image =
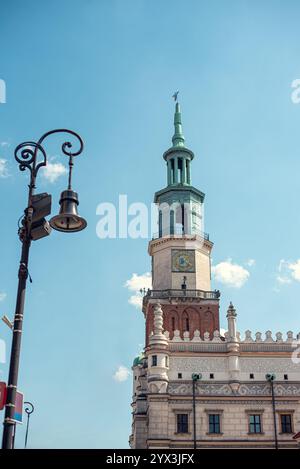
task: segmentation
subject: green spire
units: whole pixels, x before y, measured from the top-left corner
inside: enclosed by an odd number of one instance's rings
[[[174,118],[174,122],[175,132],[172,138],[173,146],[174,147],[184,147],[185,138],[184,137],[182,131],[181,115],[180,106],[178,102],[176,102]]]

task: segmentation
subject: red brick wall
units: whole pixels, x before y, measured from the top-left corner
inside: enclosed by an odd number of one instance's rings
[[[170,332],[170,338],[173,338],[173,321],[175,325],[174,330],[178,329],[182,338],[183,338],[183,333],[187,327],[187,323],[186,319],[188,319],[190,338],[193,338],[194,332],[197,328],[198,329],[202,338],[206,331],[210,332],[210,337],[212,338],[214,330],[219,330],[219,303],[217,302],[202,304],[200,303],[196,305],[192,304],[187,304],[171,305],[173,304],[162,305],[164,319],[163,328]],[[148,304],[146,316],[146,344],[148,345],[149,336],[153,328],[153,316],[154,304]]]

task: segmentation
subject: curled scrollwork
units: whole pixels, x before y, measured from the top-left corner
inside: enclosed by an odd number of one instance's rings
[[[73,149],[73,143],[69,141],[64,142],[62,145],[62,152],[66,155],[70,157],[74,157],[82,153],[83,149],[83,142],[81,138],[76,132],[66,129],[57,129],[48,132],[42,136],[38,142],[39,146],[44,140],[46,138],[50,135],[56,133],[65,133],[71,135],[75,138],[77,142],[75,143],[79,144],[78,148],[75,152]]]
[[[43,147],[39,143],[28,141],[30,142],[23,142],[17,146],[14,153],[16,161],[19,163],[19,169],[22,171],[29,169],[32,175],[35,175],[36,169],[36,162],[37,156],[40,151],[42,158],[38,165],[40,167],[45,166],[47,162],[47,158],[46,153]]]
[[[75,137],[76,145],[69,141],[64,142],[61,147],[62,153],[72,159],[74,157],[83,152],[83,142],[80,136],[73,131],[66,129],[56,129],[46,133],[40,138],[38,142],[31,142],[33,141],[24,142],[17,146],[15,150],[15,159],[19,164],[19,168],[21,171],[30,170],[32,178],[35,179],[40,168],[47,165],[47,154],[42,144],[45,139],[49,136],[56,133],[65,133]]]
[[[24,402],[24,406],[26,406],[24,410],[25,410],[26,414],[29,415],[34,412],[34,407],[32,403],[28,401],[26,402]]]

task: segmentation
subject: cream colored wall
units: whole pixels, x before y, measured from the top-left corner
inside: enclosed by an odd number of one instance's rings
[[[245,440],[249,443],[254,440],[265,441],[274,439],[274,433],[273,414],[271,402],[266,401],[262,403],[258,398],[249,399],[244,403],[241,402],[234,404],[223,401],[210,399],[209,404],[206,397],[206,403],[197,400],[196,405],[197,438],[201,441],[218,441],[227,440],[238,441]],[[171,401],[167,404],[164,396],[163,402],[150,400],[148,413],[149,417],[149,430],[148,439],[167,438],[174,441],[179,440],[192,441],[193,428],[192,400]],[[277,403],[276,409],[279,411],[289,411],[294,408],[293,418],[294,430],[299,432],[300,412],[299,400],[297,403],[288,403],[290,402]],[[249,423],[248,414],[252,411],[253,413],[262,412],[262,434],[249,434]],[[208,413],[213,412],[221,414],[221,435],[216,435],[208,434],[209,429],[208,424]],[[189,433],[185,434],[177,434],[176,413],[187,413],[189,416]],[[291,441],[291,434],[280,434],[280,418],[278,412],[276,414],[278,433],[279,440]]]
[[[187,278],[187,283],[188,289],[198,289],[206,291],[211,291],[210,276],[210,249],[205,246],[202,241],[197,238],[193,239],[188,239],[184,238],[180,239],[173,239],[171,238],[163,242],[153,241],[149,242],[149,253],[153,258],[153,290],[174,289],[181,289],[184,274]],[[172,272],[171,259],[171,253],[172,249],[190,249],[195,250],[195,273],[176,272]]]

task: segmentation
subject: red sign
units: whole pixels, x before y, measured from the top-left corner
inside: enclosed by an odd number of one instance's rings
[[[0,382],[0,409],[1,411],[4,407],[6,402],[6,392],[7,388],[6,387],[6,383],[4,382]]]
[[[23,413],[23,402],[24,400],[23,393],[17,391],[16,395],[15,408],[15,412],[14,419],[16,422],[17,423],[22,423]]]
[[[300,432],[296,433],[293,437],[294,440],[295,438],[295,440],[300,438]]]

